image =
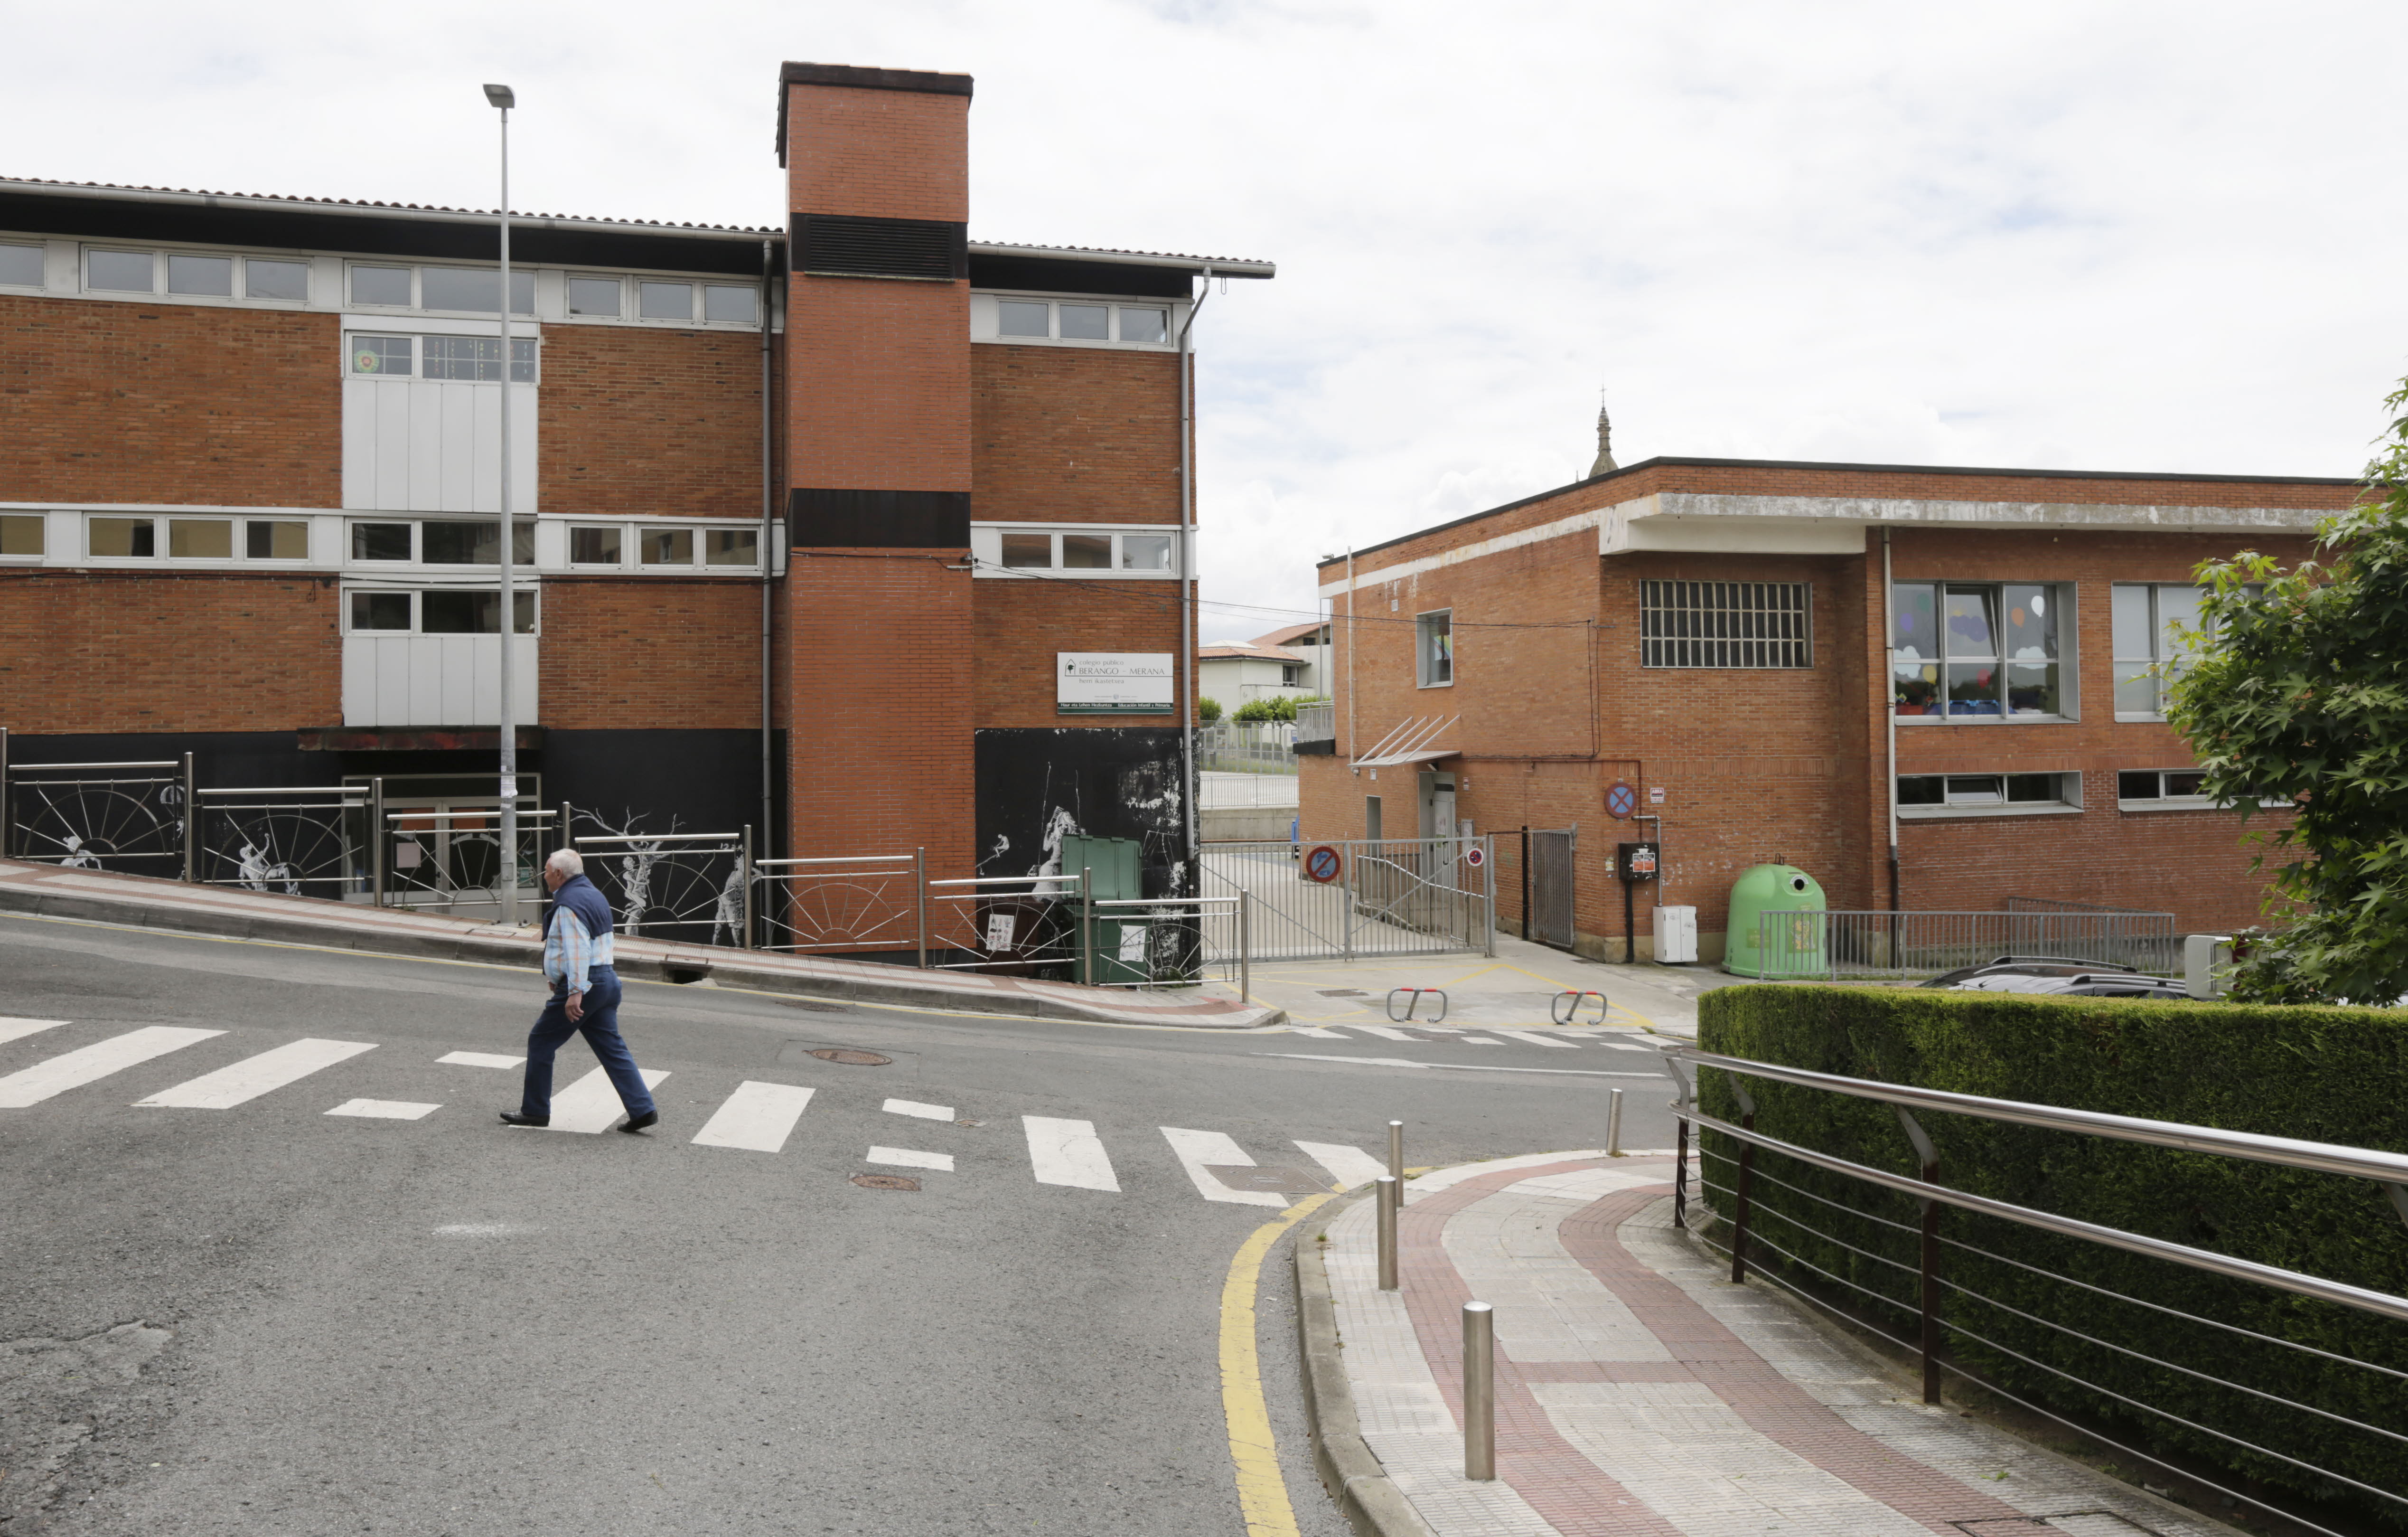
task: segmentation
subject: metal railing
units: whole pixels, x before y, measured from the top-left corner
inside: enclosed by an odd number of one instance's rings
[[[1205,771],[1293,774],[1297,771],[1296,752],[1297,727],[1289,723],[1239,723],[1225,721],[1198,727],[1195,751],[1198,768]]]
[[[926,947],[924,850],[903,855],[752,860],[752,903],[759,931],[747,937],[758,949],[784,953],[874,953],[908,951],[924,967]]]
[[[1295,739],[1297,742],[1335,741],[1336,707],[1334,700],[1297,705]]]
[[[574,827],[574,807],[565,802],[560,811],[567,846],[585,858],[585,873],[611,904],[616,930],[627,936],[675,940],[708,945],[747,946],[752,934],[752,826],[728,833],[578,833]]]
[[[370,835],[377,801],[369,785],[194,789],[193,863],[185,880],[262,892],[352,900],[376,895],[380,884]]]
[[[2169,976],[2180,970],[2182,940],[2172,912],[2018,911],[1992,912],[1911,912],[1784,910],[1758,914],[1762,976],[1767,979],[1897,978],[1934,974],[2010,955],[2044,956]]]
[[[1730,1204],[1709,1211],[1728,1225],[1727,1241],[1702,1240],[1729,1257],[1734,1285],[1753,1271],[1921,1358],[1925,1401],[1939,1403],[1942,1374],[1957,1377],[2142,1460],[2196,1480],[2234,1501],[2339,1537],[2300,1514],[2106,1436],[1974,1371],[1944,1345],[1949,1339],[2031,1369],[2064,1393],[2092,1398],[2252,1458],[2267,1458],[2408,1514],[2408,1487],[2386,1488],[2310,1459],[2335,1435],[2367,1436],[2408,1469],[2408,1432],[2217,1372],[2263,1354],[2229,1348],[2196,1366],[2158,1357],[2110,1338],[2101,1299],[2214,1331],[2224,1346],[2271,1346],[2321,1377],[2332,1401],[2364,1415],[2363,1401],[2401,1398],[2408,1372],[2203,1315],[2039,1266],[1944,1229],[1943,1209],[2018,1228],[2102,1246],[2348,1310],[2350,1315],[2408,1325],[2408,1298],[1996,1199],[1941,1184],[1941,1156],[1914,1113],[1931,1112],[2379,1183],[2403,1220],[2408,1220],[2408,1155],[2057,1107],[1864,1080],[1667,1045],[1663,1056],[1678,1085],[1674,1224],[1689,1226],[1688,1170],[1693,1129],[1730,1138],[1736,1156],[1698,1145],[1704,1159],[1731,1170],[1727,1185],[1699,1169],[1699,1185]],[[1760,1133],[1747,1078],[1847,1096],[1889,1106],[1918,1159],[1920,1177],[1890,1172]],[[1759,1153],[1916,1202],[1920,1221],[1907,1222],[1830,1198],[1760,1168]],[[2101,1351],[2152,1367],[2174,1405],[2146,1401],[2082,1374]],[[1737,1125],[1699,1110],[1684,1066],[1726,1072],[1742,1115]],[[2252,1406],[2272,1405],[2300,1417],[2277,1424],[2291,1451],[2241,1435]],[[1987,1294],[1946,1272],[1946,1253],[1973,1257],[1965,1271],[2013,1276],[2015,1300]],[[2284,1309],[2294,1330],[2364,1347],[2363,1329]],[[2035,1281],[2075,1288],[2081,1327],[2033,1310],[2048,1305]],[[1815,1263],[1798,1251],[1821,1244],[1824,1256],[1869,1281],[1889,1276],[1904,1297]],[[1900,1314],[1915,1321],[1913,1342],[1881,1326]],[[2037,1338],[2065,1346],[2054,1362]],[[2011,1333],[2031,1349],[2018,1349],[1993,1335]],[[1848,1222],[1857,1242],[1827,1229]],[[1912,1239],[1912,1260],[1871,1245],[1904,1250]],[[1819,1294],[1828,1282],[1845,1305]],[[2218,1402],[2202,1388],[2239,1395]]]
[[[501,848],[500,803],[385,811],[380,784],[373,798],[384,831],[377,849],[381,876],[375,894],[378,905],[457,913],[464,908],[500,911],[500,883],[507,870],[517,882],[521,896],[531,901],[542,899],[539,873],[549,851],[544,844],[561,818],[558,812],[522,806],[517,812],[517,846],[507,859]]]
[[[1096,900],[1086,916],[1091,928],[1082,979],[1098,986],[1140,986],[1192,984],[1210,979],[1237,983],[1242,999],[1250,999],[1250,939],[1251,899],[1242,892],[1233,897]]]
[[[1377,840],[1216,842],[1201,850],[1202,895],[1228,898],[1243,893],[1252,900],[1252,954],[1258,958],[1352,958],[1359,955],[1494,954],[1495,850],[1490,838]]]
[[[1083,874],[960,878],[925,882],[924,950],[933,944],[945,958],[922,964],[939,969],[971,970],[1008,974],[1031,974],[1042,968],[1078,965],[1088,953],[1078,898],[1090,885]]]
[[[110,870],[189,880],[194,863],[187,807],[191,804],[194,772],[192,754],[173,759],[89,763],[12,764],[7,759],[6,732],[0,732],[0,855],[68,868]]]

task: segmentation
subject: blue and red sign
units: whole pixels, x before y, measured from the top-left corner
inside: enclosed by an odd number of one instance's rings
[[[1626,783],[1617,782],[1608,789],[1606,798],[1606,806],[1610,815],[1617,819],[1625,819],[1634,814],[1637,803],[1637,793],[1634,787]]]
[[[1308,852],[1303,861],[1303,872],[1307,878],[1317,883],[1327,883],[1337,880],[1342,869],[1341,857],[1336,848],[1326,845],[1318,845]]]

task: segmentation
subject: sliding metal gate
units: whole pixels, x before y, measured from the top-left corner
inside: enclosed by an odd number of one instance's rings
[[[1242,891],[1252,898],[1251,953],[1254,959],[1312,959],[1462,952],[1494,953],[1494,852],[1491,837],[1390,840],[1215,842],[1202,846],[1202,897],[1233,898]]]
[[[1528,832],[1530,937],[1537,941],[1566,951],[1572,949],[1574,930],[1573,829],[1533,829]]]

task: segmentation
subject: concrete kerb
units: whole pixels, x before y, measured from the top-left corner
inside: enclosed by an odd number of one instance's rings
[[[1295,1243],[1294,1269],[1305,1418],[1312,1440],[1315,1472],[1354,1530],[1366,1537],[1434,1537],[1433,1531],[1386,1473],[1383,1464],[1363,1438],[1346,1377],[1340,1331],[1323,1255],[1324,1238],[1330,1223],[1368,1192],[1331,1204],[1298,1230]]]
[[[429,928],[382,927],[337,914],[317,915],[309,899],[248,892],[250,911],[111,894],[47,890],[0,879],[0,912],[107,923],[124,927],[443,960],[541,969],[541,943],[534,939],[467,926]],[[1138,1010],[1063,996],[1067,984],[1031,992],[988,993],[952,986],[899,967],[894,978],[797,972],[753,961],[753,953],[735,950],[702,952],[638,940],[623,940],[618,946],[618,969],[625,977],[668,983],[708,983],[772,994],[1016,1017],[1186,1028],[1256,1029],[1286,1022],[1284,1011],[1262,1007],[1212,1018]],[[179,882],[120,874],[116,880],[161,887],[163,897],[194,889]],[[256,912],[262,901],[294,903],[290,913]]]

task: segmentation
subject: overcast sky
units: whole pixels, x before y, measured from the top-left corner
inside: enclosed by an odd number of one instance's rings
[[[972,73],[972,237],[1273,258],[1281,277],[1213,295],[1201,321],[1205,638],[1254,635],[1312,609],[1312,560],[1579,479],[1590,463],[1598,388],[1608,390],[1623,464],[1659,453],[2143,470],[2356,475],[2383,423],[2379,400],[2408,366],[2408,197],[2402,197],[2408,7],[2398,1],[2090,3],[1342,4],[1196,0],[820,4],[663,3],[290,5],[0,3],[7,100],[0,175],[490,207],[493,122],[478,84],[514,84],[514,201],[524,209],[762,225],[783,216],[773,143],[777,63],[787,58]]]

